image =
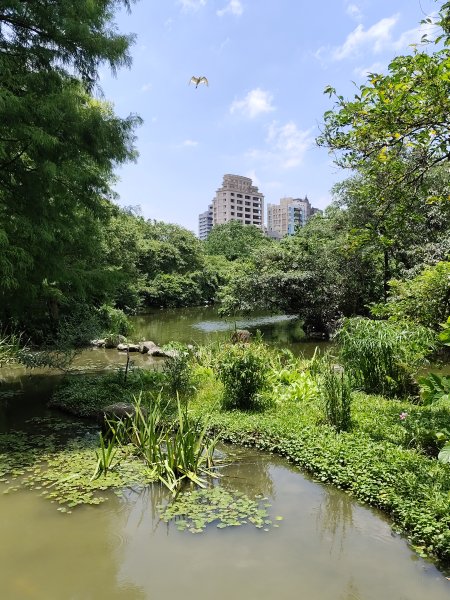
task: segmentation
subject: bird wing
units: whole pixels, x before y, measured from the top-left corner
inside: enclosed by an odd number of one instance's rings
[[[198,85],[198,82],[199,84],[201,78],[193,76],[192,76],[189,82],[189,84],[192,83],[194,83]]]
[[[203,76],[199,78],[199,83],[204,83],[208,86],[209,84],[208,79],[204,76]]]

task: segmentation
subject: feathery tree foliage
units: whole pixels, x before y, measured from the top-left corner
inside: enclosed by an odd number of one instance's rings
[[[113,20],[114,12],[121,4],[129,8],[128,0],[105,0],[93,2],[89,0],[4,0],[0,8],[0,279],[0,320],[6,325],[12,322],[28,330],[39,328],[46,333],[56,328],[60,314],[83,302],[100,303],[115,285],[111,270],[99,259],[100,229],[110,218],[114,166],[134,158],[133,131],[139,120],[136,116],[118,119],[110,105],[94,98],[99,66],[105,63],[113,70],[130,63],[128,51],[132,38],[116,32]]]

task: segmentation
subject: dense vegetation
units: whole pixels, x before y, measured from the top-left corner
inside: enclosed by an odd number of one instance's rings
[[[138,401],[138,417],[129,429],[111,420],[112,439],[100,438],[93,481],[85,472],[77,485],[57,470],[70,467],[65,460],[47,457],[49,468],[37,468],[44,486],[70,480],[71,502],[78,503],[88,487],[91,500],[95,485],[125,485],[131,475],[143,483],[159,477],[174,490],[177,478],[199,479],[194,469],[205,467],[198,441],[207,429],[229,440],[253,444],[285,455],[301,467],[388,513],[420,552],[450,562],[450,420],[450,378],[438,374],[420,375],[426,358],[450,346],[450,211],[449,138],[450,2],[443,3],[437,17],[438,39],[390,62],[388,75],[372,74],[350,101],[328,88],[336,106],[325,114],[323,133],[318,142],[334,152],[338,164],[353,171],[351,177],[335,187],[333,204],[290,237],[277,242],[266,239],[259,230],[232,222],[214,229],[205,244],[177,225],[144,220],[134,208],[120,209],[113,202],[114,167],[136,157],[133,143],[138,117],[118,118],[109,104],[96,98],[99,65],[107,63],[113,70],[129,63],[128,47],[133,38],[114,33],[113,11],[128,0],[23,2],[8,0],[0,7],[0,322],[5,333],[0,341],[1,362],[21,355],[22,340],[68,347],[83,344],[97,332],[127,333],[126,313],[145,307],[183,306],[220,300],[223,313],[236,313],[260,307],[301,315],[309,333],[336,334],[340,354],[306,361],[271,351],[260,342],[178,352],[161,373],[135,372],[67,379],[52,400],[54,405],[84,417],[94,416],[114,400]],[[38,450],[27,453],[27,465],[20,463],[20,450],[3,454],[2,473],[14,473],[40,459]],[[148,419],[170,419],[178,412],[179,420],[161,435]],[[154,413],[155,397],[169,409],[162,415]],[[113,462],[118,451],[123,466]],[[59,501],[67,502],[62,486]]]

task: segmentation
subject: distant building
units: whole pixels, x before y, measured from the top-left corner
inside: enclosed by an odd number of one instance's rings
[[[223,224],[233,220],[239,221],[245,225],[255,225],[262,229],[264,224],[264,195],[258,189],[258,187],[252,185],[252,179],[250,178],[237,175],[225,174],[223,180],[222,187],[217,190],[216,195],[213,200],[213,225]]]
[[[279,204],[274,204],[268,203],[267,208],[267,223],[268,235],[272,237],[289,235],[293,235],[298,228],[304,226],[311,215],[321,211],[312,207],[306,195],[304,199],[288,197],[281,198]]]
[[[204,212],[199,215],[199,240],[205,240],[212,228],[213,224],[213,204],[210,204],[207,211]]]

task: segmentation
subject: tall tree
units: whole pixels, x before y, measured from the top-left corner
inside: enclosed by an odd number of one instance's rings
[[[57,321],[60,310],[74,302],[94,301],[108,280],[107,273],[99,259],[99,228],[109,219],[115,166],[135,157],[133,129],[140,120],[132,115],[125,119],[118,118],[110,105],[93,98],[100,64],[107,63],[113,71],[130,62],[128,49],[133,37],[117,34],[113,20],[114,10],[123,5],[129,8],[128,0],[78,0],[5,0],[0,6],[0,251],[0,321],[12,319],[24,327],[30,322],[30,311],[45,324]]]

